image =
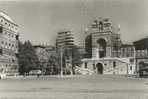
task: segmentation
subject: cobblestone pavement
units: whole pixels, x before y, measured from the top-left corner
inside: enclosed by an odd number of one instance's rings
[[[22,78],[24,77],[10,78],[0,80],[0,99],[148,99],[148,78],[138,78],[130,76],[124,76],[104,75],[90,75],[88,76],[70,76],[64,77],[52,76],[38,77],[40,78],[34,77],[30,77]]]

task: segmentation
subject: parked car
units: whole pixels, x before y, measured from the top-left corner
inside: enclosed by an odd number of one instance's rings
[[[6,76],[4,73],[0,73],[0,79],[4,79]]]
[[[41,75],[42,71],[41,73],[41,70],[31,70],[29,73],[29,75]]]

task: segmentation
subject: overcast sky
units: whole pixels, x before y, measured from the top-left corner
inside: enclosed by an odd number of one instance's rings
[[[19,26],[20,32],[20,38],[24,40],[29,40],[35,44],[47,43],[54,46],[57,33],[57,32],[65,28],[68,29],[72,29],[75,34],[76,38],[76,42],[81,45],[83,44],[84,36],[84,32],[85,28],[87,28],[93,20],[94,19],[99,19],[99,17],[110,18],[113,23],[117,25],[120,24],[121,28],[121,37],[123,42],[126,43],[130,43],[135,40],[137,40],[143,37],[148,36],[148,0],[94,0],[42,0],[18,0],[12,1],[4,0],[0,0],[0,9],[7,13]]]

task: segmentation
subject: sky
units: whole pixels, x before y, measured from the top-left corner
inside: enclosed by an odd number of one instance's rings
[[[0,10],[4,11],[5,12],[19,25],[20,37],[21,40],[29,40],[34,44],[44,44],[53,45],[55,44],[55,40],[58,32],[65,29],[74,31],[75,36],[75,40],[77,45],[83,45],[84,43],[84,39],[86,34],[84,32],[89,25],[96,19],[99,19],[99,17],[105,18],[109,18],[117,27],[119,23],[120,24],[120,28],[121,38],[124,44],[125,43],[131,43],[136,40],[140,39],[146,36],[148,36],[148,0],[0,0]]]

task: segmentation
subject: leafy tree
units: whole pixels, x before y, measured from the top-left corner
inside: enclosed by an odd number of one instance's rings
[[[75,66],[80,66],[82,62],[81,61],[81,54],[78,49],[77,46],[73,46],[72,51],[72,65]]]
[[[24,74],[26,72],[27,73],[31,70],[35,69],[39,69],[40,67],[39,68],[39,63],[38,58],[35,52],[34,48],[31,43],[30,41],[26,41],[23,45],[20,41],[19,44],[19,53],[18,58],[19,66],[19,70],[20,74]]]
[[[59,61],[60,63],[59,57],[52,55],[51,55],[48,60],[46,71],[46,74],[58,74],[59,72],[60,66],[59,68],[60,64]]]

